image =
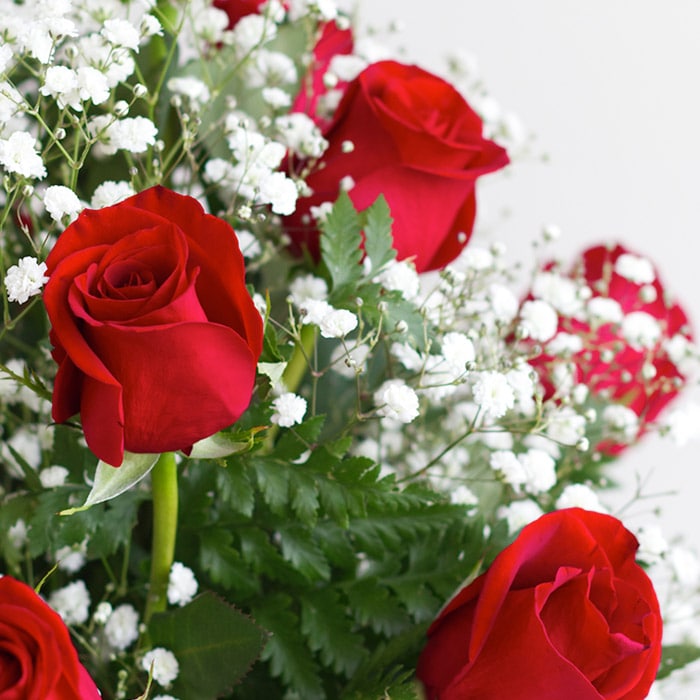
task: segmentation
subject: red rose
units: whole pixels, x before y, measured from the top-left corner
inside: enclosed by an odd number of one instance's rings
[[[414,258],[418,271],[441,268],[456,257],[465,245],[472,231],[475,214],[475,182],[479,176],[505,166],[509,162],[505,150],[482,136],[482,121],[455,89],[446,81],[415,66],[385,61],[369,65],[348,87],[330,125],[324,134],[330,146],[306,180],[314,194],[299,201],[295,214],[287,219],[287,229],[297,249],[306,248],[318,258],[318,234],[309,215],[310,207],[337,199],[342,178],[349,176],[354,184],[348,193],[357,208],[365,209],[382,193],[387,200],[394,220],[393,236],[399,259]],[[348,153],[344,145],[349,142],[354,146]]]
[[[3,576],[0,580],[0,700],[100,700],[100,695],[94,683],[79,660],[68,631],[59,615],[53,610],[28,586],[8,576]]]
[[[125,450],[143,454],[185,449],[233,423],[249,405],[262,341],[262,322],[246,288],[244,263],[233,231],[227,223],[205,212],[196,200],[156,186],[109,208],[85,211],[62,234],[47,259],[49,279],[43,297],[52,327],[53,356],[59,365],[53,392],[53,419],[59,423],[79,412],[88,446],[101,460],[119,466]]]
[[[574,508],[546,514],[523,529],[515,541],[498,555],[486,573],[461,590],[443,610],[428,631],[428,642],[419,660],[417,674],[426,689],[428,700],[501,700],[512,697],[521,700],[641,700],[646,697],[660,662],[662,623],[657,599],[649,578],[635,560],[638,542],[615,517]]]
[[[609,247],[600,245],[586,250],[567,277],[584,281],[592,296],[587,302],[583,312],[559,313],[558,332],[574,335],[582,341],[582,349],[566,360],[575,366],[575,381],[586,385],[595,397],[603,398],[608,403],[624,405],[634,411],[640,421],[634,439],[640,437],[685,384],[685,377],[669,342],[690,343],[691,337],[687,316],[679,305],[669,299],[656,272],[649,262],[619,245]],[[555,393],[551,378],[556,364],[562,361],[549,353],[546,346],[543,353],[532,359],[531,364],[536,368],[545,387],[547,399]],[[619,317],[609,321],[598,316],[595,310],[602,300],[610,300],[618,305]],[[597,449],[608,454],[617,454],[629,444],[606,438],[597,445]],[[638,322],[653,329],[655,323],[658,330],[657,337],[635,341],[633,335]]]
[[[258,13],[261,5],[267,0],[214,0],[213,6],[223,11],[227,14],[229,21],[227,29],[232,29],[242,17],[249,15]]]

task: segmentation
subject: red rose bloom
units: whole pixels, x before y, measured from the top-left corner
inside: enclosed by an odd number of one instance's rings
[[[426,689],[428,700],[501,700],[512,697],[521,700],[643,700],[653,683],[661,655],[662,622],[658,602],[649,578],[635,560],[638,542],[615,517],[574,508],[546,514],[523,529],[517,539],[497,556],[488,571],[459,592],[443,610],[428,631],[428,642],[419,659],[417,674]]]
[[[59,615],[52,609],[28,586],[8,576],[3,576],[0,580],[0,700],[100,700],[101,696],[86,670],[80,663],[68,631]]]
[[[124,450],[139,453],[156,453],[184,449],[232,424],[249,405],[262,341],[262,322],[245,286],[244,262],[234,233],[227,223],[204,212],[197,200],[156,186],[108,208],[84,211],[62,234],[46,261],[50,278],[44,290],[44,301],[52,327],[53,356],[59,365],[53,392],[53,419],[59,423],[79,412],[88,446],[101,460],[113,465],[121,464]]]
[[[337,199],[342,178],[351,177],[353,185],[348,192],[357,209],[367,208],[382,193],[387,200],[394,220],[393,237],[399,259],[414,258],[418,271],[441,268],[456,257],[465,245],[471,233],[475,216],[475,182],[479,176],[505,166],[509,160],[505,150],[482,136],[482,121],[450,83],[415,66],[385,60],[369,66],[349,85],[324,136],[329,142],[329,147],[306,180],[314,194],[299,200],[295,214],[287,219],[287,229],[297,251],[306,248],[318,258],[318,233],[309,215],[310,208]],[[353,143],[349,153],[343,144]]]
[[[608,247],[600,245],[586,250],[568,277],[584,281],[592,296],[587,302],[585,313],[569,315],[559,312],[558,331],[576,336],[582,340],[582,349],[567,360],[575,366],[575,381],[586,385],[594,396],[613,404],[621,404],[631,409],[640,420],[635,439],[641,436],[685,384],[685,378],[669,343],[679,341],[683,344],[691,340],[688,318],[678,303],[670,301],[655,271],[648,262],[619,245]],[[555,365],[562,360],[548,353],[545,345],[544,352],[531,360],[545,388],[547,399],[555,393],[551,378]],[[610,300],[619,306],[619,318],[611,320],[597,318],[593,309],[602,300]],[[656,324],[658,337],[640,341],[633,340],[635,322],[651,328]],[[629,444],[605,438],[596,447],[606,454],[617,454]],[[636,278],[625,272],[625,263],[631,261],[632,266],[646,265],[646,274]]]

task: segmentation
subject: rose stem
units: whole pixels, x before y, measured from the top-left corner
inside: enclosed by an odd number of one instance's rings
[[[178,495],[177,468],[174,453],[163,453],[159,458],[151,474],[153,514],[152,551],[149,592],[143,621],[147,624],[154,613],[164,611],[166,607],[167,591],[169,576],[174,557],[178,511]]]

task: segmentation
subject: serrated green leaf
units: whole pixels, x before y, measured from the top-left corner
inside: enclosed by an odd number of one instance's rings
[[[180,697],[185,697],[189,700],[209,700],[220,696],[241,680],[261,653],[265,639],[265,633],[254,621],[212,593],[204,593],[183,608],[170,612],[153,615],[148,628],[150,638],[154,646],[162,646],[172,651],[180,664],[180,671],[171,691]]]
[[[412,624],[408,615],[388,589],[378,583],[376,579],[368,578],[355,581],[347,587],[347,594],[352,611],[356,618],[361,624],[369,626],[377,632],[387,636],[391,636],[400,633]]]
[[[279,529],[280,544],[283,557],[292,564],[297,571],[310,581],[319,580],[328,580],[330,576],[330,567],[326,558],[320,548],[314,541],[310,532],[301,526],[295,525],[290,525]]]
[[[318,491],[315,480],[309,475],[301,470],[292,470],[290,474],[291,506],[299,520],[303,525],[312,526],[316,523],[318,511],[320,506],[318,496]]]
[[[279,514],[283,514],[288,502],[288,487],[289,475],[285,466],[281,463],[270,460],[257,459],[252,462],[254,470],[259,488],[265,501],[272,511]]]
[[[251,576],[240,555],[232,546],[233,536],[231,532],[221,529],[213,529],[200,532],[200,542],[199,555],[202,568],[207,571],[212,581],[229,589],[234,588],[244,595],[249,595],[258,592],[259,581]]]
[[[352,621],[346,616],[345,607],[339,600],[337,594],[330,588],[316,590],[301,600],[301,631],[308,638],[311,649],[318,653],[323,664],[348,677],[352,676],[366,655],[362,637],[352,631]]]
[[[253,571],[258,574],[267,576],[274,580],[282,581],[288,583],[294,577],[296,573],[292,567],[282,556],[278,549],[271,543],[269,534],[257,528],[252,527],[243,529],[239,533],[240,545],[242,557]]]
[[[396,251],[393,247],[392,227],[393,221],[388,204],[381,194],[377,199],[364,213],[366,222],[364,227],[365,239],[364,245],[366,254],[371,264],[371,276],[375,276],[383,267],[396,257]]]
[[[234,463],[226,468],[219,471],[216,476],[217,480],[218,492],[223,500],[231,506],[235,512],[241,513],[247,517],[251,517],[253,513],[255,505],[255,494],[246,469],[239,464]]]
[[[299,619],[293,611],[293,601],[288,595],[278,594],[267,596],[254,610],[254,616],[259,623],[271,632],[271,636],[262,653],[261,658],[269,661],[271,674],[275,677],[280,677],[289,685],[305,700],[325,700],[325,695],[319,675],[319,668],[299,631]]]
[[[683,644],[663,646],[662,659],[655,679],[660,680],[668,676],[675,670],[679,669],[700,658],[700,647],[693,645]]]
[[[285,431],[276,443],[272,457],[289,462],[297,459],[308,449],[308,445],[315,442],[318,438],[325,423],[325,416],[319,415],[306,420],[292,430]]]
[[[322,232],[320,238],[322,259],[330,274],[332,286],[332,301],[346,289],[355,286],[362,277],[362,268],[360,264],[362,253],[361,219],[347,194],[343,191],[322,224]]]
[[[92,488],[85,502],[82,506],[61,511],[60,515],[70,515],[89,508],[99,503],[115,498],[129,489],[144,478],[155,465],[160,455],[156,454],[138,454],[125,452],[122,464],[116,468],[99,460],[96,470]]]

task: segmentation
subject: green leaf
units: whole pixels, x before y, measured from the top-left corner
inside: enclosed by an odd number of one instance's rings
[[[251,449],[254,443],[254,435],[256,431],[249,431],[244,439],[238,439],[227,433],[220,432],[197,442],[193,446],[189,457],[193,459],[219,459],[228,456],[248,451]]]
[[[116,468],[102,461],[98,462],[92,488],[85,502],[82,506],[61,511],[59,515],[70,515],[89,508],[94,505],[114,498],[128,490],[146,476],[151,470],[157,461],[160,455],[156,454],[137,454],[125,452],[122,464]]]
[[[672,671],[679,669],[700,658],[700,647],[694,645],[684,644],[668,645],[663,647],[662,658],[660,666],[657,673],[656,679],[660,680],[670,675]]]
[[[298,695],[305,700],[322,700],[326,697],[318,674],[319,668],[299,631],[299,620],[293,609],[294,603],[291,597],[283,594],[273,594],[266,597],[253,611],[257,621],[271,632],[271,636],[262,654],[262,659],[269,661],[271,674],[275,677],[279,677],[297,691]]]
[[[308,474],[301,470],[290,471],[290,486],[292,498],[291,504],[295,514],[301,523],[308,526],[312,526],[316,523],[318,510],[320,506],[318,496],[318,491],[315,480]]]
[[[323,260],[331,276],[333,298],[341,295],[342,290],[355,287],[362,277],[362,268],[360,264],[362,257],[362,250],[361,221],[347,193],[343,192],[322,224],[322,233],[320,240]]]
[[[365,251],[371,264],[371,276],[375,275],[386,265],[396,257],[396,251],[393,247],[392,226],[393,222],[388,205],[384,196],[380,195],[377,199],[364,213],[366,220],[364,229],[365,237]]]
[[[330,576],[330,568],[327,560],[320,548],[314,541],[310,532],[299,525],[290,525],[279,529],[280,544],[283,557],[288,561],[308,580],[328,580]]]
[[[311,595],[301,599],[301,631],[308,638],[311,649],[319,654],[323,664],[348,677],[352,676],[366,655],[362,637],[352,631],[353,622],[346,616],[345,606],[341,604],[336,593],[329,588],[312,591]]]
[[[271,460],[257,459],[252,463],[254,469],[258,485],[265,501],[272,511],[279,514],[283,514],[288,501],[289,483],[289,474],[287,468],[283,464]]]
[[[249,517],[253,514],[255,503],[255,494],[246,469],[243,465],[236,463],[218,471],[216,475],[218,492],[222,499],[227,503],[237,512]]]
[[[180,664],[180,671],[172,692],[179,697],[185,697],[189,700],[211,700],[228,691],[244,677],[261,653],[265,639],[265,633],[254,621],[212,593],[206,592],[186,606],[175,611],[153,615],[148,629],[150,638],[154,646],[161,646],[172,651]]]
[[[377,632],[386,636],[390,636],[400,633],[412,624],[406,612],[384,586],[379,585],[376,579],[368,578],[355,581],[348,587],[347,592],[350,604],[356,618],[361,624],[370,626]]]
[[[255,577],[251,576],[249,569],[244,564],[238,551],[232,547],[233,535],[227,530],[218,528],[211,530],[206,530],[200,533],[200,542],[199,555],[202,568],[207,571],[213,582],[221,585],[228,589],[234,588],[242,595],[250,595],[258,592],[259,582]]]

